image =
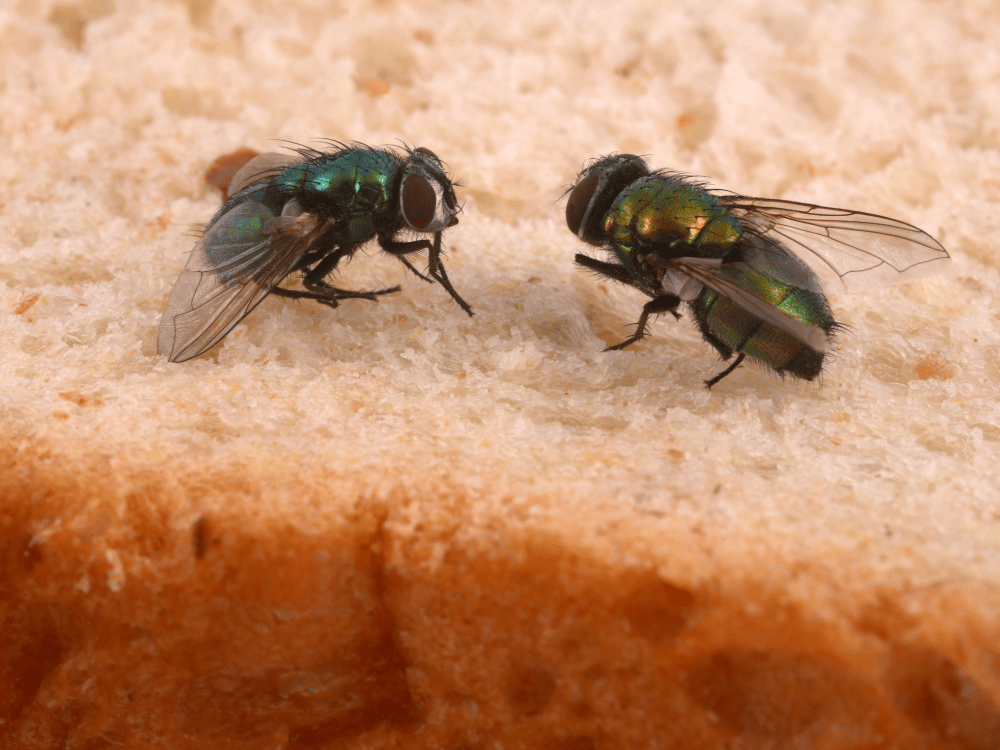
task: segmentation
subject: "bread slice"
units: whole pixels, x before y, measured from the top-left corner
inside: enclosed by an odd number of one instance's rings
[[[896,19],[876,12],[862,24],[881,44],[855,39],[850,12],[780,19],[747,2],[723,14],[628,1],[613,11],[513,3],[498,25],[495,7],[455,6],[432,23],[415,4],[336,13],[296,0],[272,8],[222,0],[213,5],[31,7],[2,23],[5,185],[0,204],[0,373],[0,746],[14,748],[389,748],[606,750],[613,748],[947,748],[987,750],[1000,744],[1000,435],[994,143],[945,113],[979,107],[951,85],[994,66],[970,20],[961,32],[935,3]],[[566,229],[558,197],[588,158],[615,150],[648,154],[653,165],[706,174],[720,187],[889,214],[931,231],[954,255],[951,273],[881,292],[830,298],[836,319],[847,326],[819,383],[801,383],[746,365],[707,392],[701,382],[723,368],[690,319],[658,318],[648,339],[621,352],[602,351],[628,334],[645,299],[573,267],[581,245]],[[201,179],[212,159],[245,143],[270,151],[269,136],[303,140],[316,133],[382,145],[400,137],[441,154],[464,187],[460,223],[444,233],[448,277],[477,314],[470,320],[439,286],[424,283],[373,247],[339,269],[335,283],[357,290],[402,285],[398,294],[336,308],[269,297],[208,354],[178,365],[156,355],[158,316],[194,242],[186,226],[212,217],[220,196]]]

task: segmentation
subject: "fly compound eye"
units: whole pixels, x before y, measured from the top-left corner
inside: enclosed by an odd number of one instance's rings
[[[566,215],[567,225],[573,234],[578,235],[587,209],[599,183],[598,175],[591,175],[578,182],[571,192],[566,208]]]
[[[401,205],[403,215],[409,226],[416,230],[424,230],[434,221],[437,204],[436,193],[428,181],[420,175],[411,174],[405,178],[403,186]]]

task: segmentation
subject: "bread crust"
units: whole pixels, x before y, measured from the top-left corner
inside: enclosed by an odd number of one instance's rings
[[[3,592],[0,610],[3,738],[7,747],[42,748],[69,740],[139,747],[154,737],[172,747],[257,748],[280,742],[289,747],[484,747],[498,741],[509,747],[624,748],[659,740],[692,748],[793,743],[802,747],[981,747],[1000,730],[996,673],[998,596],[994,587],[961,580],[929,586],[840,559],[795,559],[771,548],[754,566],[728,551],[760,540],[751,535],[724,539],[710,530],[649,534],[641,517],[608,511],[563,523],[551,509],[573,507],[571,498],[531,497],[512,505],[509,496],[474,493],[459,479],[404,477],[388,486],[332,470],[294,477],[274,465],[162,466],[7,447],[1,457]],[[529,520],[510,509],[543,508]]]

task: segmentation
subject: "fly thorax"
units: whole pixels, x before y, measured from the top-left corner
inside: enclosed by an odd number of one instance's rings
[[[710,248],[718,248],[722,250],[728,250],[738,241],[742,233],[742,229],[736,221],[728,216],[716,217],[703,223],[698,229],[696,237],[692,239],[692,243],[706,250]],[[706,252],[706,255],[723,255],[726,253]]]
[[[373,218],[371,214],[360,214],[347,217],[347,228],[349,239],[356,241],[362,241],[375,235],[376,233],[376,226]]]
[[[650,242],[650,236],[637,228],[641,226],[644,217],[642,213],[635,210],[636,206],[634,201],[622,201],[612,207],[605,217],[602,223],[605,236],[612,246],[619,250],[619,256],[623,251],[631,254],[634,246],[640,246]],[[641,265],[641,259],[635,261]]]
[[[738,223],[727,215],[714,197],[697,187],[674,179],[660,177],[656,179],[652,178],[634,197],[643,199],[643,205],[636,215],[634,223],[636,234],[652,242],[667,243],[675,247],[686,245],[698,248],[698,254],[706,256],[725,255],[713,249],[718,246],[727,247],[737,240],[741,232]]]
[[[657,176],[647,178],[645,183],[630,196],[635,208],[634,226],[636,234],[651,242],[662,243],[693,243],[718,212],[709,196],[687,184]]]
[[[697,216],[687,228],[688,230],[688,242],[692,244],[697,242],[706,225],[710,223],[709,217],[705,216]]]
[[[638,283],[638,287],[651,296],[655,297],[660,295],[665,266],[664,258],[655,252],[647,252],[645,248],[636,248],[625,245],[613,244],[612,247],[621,262]]]
[[[629,216],[623,216],[620,212],[609,211],[603,219],[601,224],[602,234],[600,235],[602,243],[607,240],[611,241],[613,245],[620,245],[624,247],[632,240]]]

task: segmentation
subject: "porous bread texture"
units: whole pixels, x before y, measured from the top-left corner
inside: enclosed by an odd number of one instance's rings
[[[668,522],[651,529],[647,518],[559,492],[475,492],[462,479],[422,475],[373,493],[370,478],[320,466],[294,477],[245,462],[224,467],[185,466],[168,478],[151,462],[79,474],[43,455],[20,455],[29,464],[1,488],[23,515],[7,527],[30,528],[41,518],[60,517],[62,523],[36,536],[5,540],[6,587],[18,594],[8,605],[3,632],[5,715],[15,719],[5,739],[19,747],[448,747],[720,747],[739,741],[750,748],[792,742],[805,747],[990,748],[1000,730],[992,679],[999,609],[993,589],[958,581],[918,589],[889,585],[881,574],[849,560],[791,560],[777,544],[749,550],[705,530]]]
[[[747,0],[708,13],[703,3],[447,5],[196,2],[147,4],[26,0],[1,13],[0,215],[0,425],[0,746],[16,748],[562,748],[996,748],[1000,734],[1000,410],[997,90],[994,15],[973,3],[811,4],[788,8]],[[831,300],[836,319],[848,325],[819,384],[800,383],[744,366],[707,393],[700,384],[723,367],[689,320],[657,319],[647,340],[620,353],[601,350],[627,335],[644,299],[572,267],[573,254],[586,250],[565,228],[559,196],[588,158],[613,151],[648,154],[652,166],[680,169],[741,192],[880,212],[924,227],[953,253],[952,271],[917,284]],[[243,145],[262,151],[319,137],[432,147],[460,180],[461,223],[445,233],[449,277],[477,314],[469,320],[445,293],[373,251],[342,267],[336,283],[358,290],[402,284],[400,294],[335,309],[270,297],[209,354],[177,366],[155,355],[159,314],[193,242],[187,225],[211,218],[220,197],[202,178],[214,158]]]

